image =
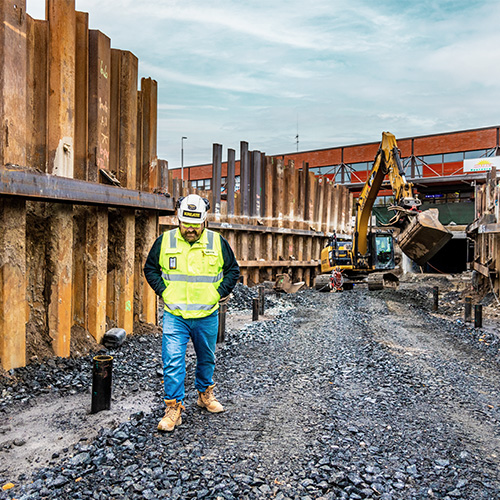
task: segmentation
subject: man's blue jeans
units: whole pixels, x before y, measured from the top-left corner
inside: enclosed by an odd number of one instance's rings
[[[164,310],[163,320],[162,355],[165,399],[171,400],[175,399],[178,402],[184,402],[186,366],[185,359],[187,344],[190,338],[192,339],[197,359],[195,374],[195,387],[199,392],[204,392],[208,386],[213,384],[213,375],[215,367],[215,352],[218,329],[218,310],[207,317],[194,319],[183,319]]]

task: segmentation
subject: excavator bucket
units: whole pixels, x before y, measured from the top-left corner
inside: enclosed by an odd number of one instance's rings
[[[411,218],[411,222],[400,234],[398,238],[398,243],[403,253],[404,253],[419,265],[422,266],[442,248],[452,237],[452,233],[445,228],[440,222],[438,217],[439,213],[437,209],[433,208],[419,213]]]

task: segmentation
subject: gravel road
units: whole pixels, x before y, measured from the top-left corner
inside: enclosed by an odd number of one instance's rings
[[[125,498],[294,499],[500,499],[500,342],[495,334],[466,325],[451,315],[431,313],[432,293],[420,286],[370,292],[362,288],[330,295],[309,290],[269,301],[264,321],[241,323],[252,292],[240,285],[229,311],[226,341],[217,348],[217,393],[227,412],[215,416],[197,407],[193,381],[193,353],[189,351],[186,410],[182,425],[169,435],[157,433],[156,426],[161,415],[160,334],[130,337],[124,346],[114,352],[114,402],[148,393],[152,400],[130,414],[124,410],[114,425],[96,421],[93,434],[66,445],[65,451],[56,451],[45,466],[37,469],[35,463],[14,478],[8,456],[27,444],[9,443],[9,435],[16,431],[13,416],[37,404],[38,399],[51,397],[60,402],[74,396],[88,397],[90,358],[64,360],[15,371],[16,381],[0,380],[0,486],[10,481],[16,486],[0,493],[0,499],[121,499]],[[39,418],[42,426],[54,416],[48,415]],[[68,419],[68,425],[79,426],[75,419]]]

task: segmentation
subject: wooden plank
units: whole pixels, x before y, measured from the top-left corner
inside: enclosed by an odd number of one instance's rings
[[[473,269],[477,271],[484,276],[487,277],[489,276],[491,272],[489,268],[477,262],[473,262]]]
[[[47,118],[48,86],[48,21],[35,20],[27,16],[29,30],[27,46],[28,53],[27,86],[27,154],[26,165],[43,172],[47,171]]]
[[[87,13],[81,12],[76,12],[76,57],[75,82],[76,86],[75,93],[75,155],[74,178],[82,180],[87,180],[88,164],[88,109],[89,105],[88,101],[89,87],[89,17]]]
[[[24,200],[0,199],[0,255],[0,360],[2,368],[6,370],[26,365],[26,313],[26,290],[27,286],[26,275],[26,204]]]
[[[26,151],[27,95],[26,91],[27,71],[27,24],[25,12],[25,1],[3,0],[0,4],[0,116],[2,131],[0,143],[0,160],[2,165],[9,163],[26,166]]]
[[[111,81],[110,77],[111,65],[111,58],[110,39],[98,30],[89,30],[89,112],[88,116],[89,130],[88,136],[89,148],[88,180],[92,182],[99,182],[101,169],[109,170],[110,150],[110,105]]]
[[[75,96],[75,83],[76,27],[75,0],[47,0],[46,6],[49,25],[49,68],[48,133],[48,173],[65,177],[73,178],[74,168]]]

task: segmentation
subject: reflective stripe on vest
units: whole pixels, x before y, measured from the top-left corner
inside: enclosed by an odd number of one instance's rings
[[[162,276],[165,281],[182,281],[204,283],[216,283],[224,277],[222,272],[215,276],[200,276],[178,275],[180,274],[175,275],[162,272]]]
[[[160,264],[162,271],[162,277],[167,288],[163,293],[165,309],[175,315],[181,316],[187,319],[207,316],[217,309],[220,296],[216,290],[223,278],[223,260],[220,234],[205,229],[199,240],[191,245],[183,239],[178,228],[165,233],[162,242],[160,253]]]

